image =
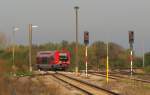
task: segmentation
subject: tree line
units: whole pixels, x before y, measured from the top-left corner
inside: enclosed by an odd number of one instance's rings
[[[101,69],[105,69],[106,63],[106,58],[107,54],[106,51],[106,43],[102,41],[97,41],[95,42],[94,42],[88,46],[88,69],[98,70]],[[130,54],[129,49],[126,49],[116,43],[110,42],[108,46],[109,46],[108,51],[109,49],[109,61],[110,69],[115,69],[130,68],[130,60],[129,56]],[[38,45],[32,45],[32,64],[35,64],[36,62],[36,54],[38,51],[45,50],[59,50],[66,49],[70,51],[71,53],[71,64],[69,68],[70,71],[73,71],[76,64],[75,63],[75,47],[76,43],[74,42],[70,42],[63,40],[63,41],[59,43],[55,43],[49,42],[44,44]],[[28,46],[22,45],[16,45],[15,48],[15,64],[17,68],[17,70],[27,70],[28,68]],[[7,66],[5,67],[11,67],[12,63],[12,46],[10,46],[6,48],[0,48],[0,59],[2,60],[6,60],[6,62],[5,62]],[[78,44],[79,68],[81,69],[85,69],[85,45],[80,43]],[[142,57],[137,57],[135,54],[134,56],[134,61],[133,63],[134,67],[142,67]],[[145,54],[145,66],[150,68],[150,52],[146,53]],[[0,41],[0,45],[3,46],[1,42],[3,42],[4,41]]]

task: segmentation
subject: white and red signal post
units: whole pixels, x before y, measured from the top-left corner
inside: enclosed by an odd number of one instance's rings
[[[86,78],[88,75],[88,68],[87,63],[88,65],[87,58],[88,58],[87,55],[87,50],[89,42],[89,33],[90,32],[86,31],[84,33],[84,38],[85,50],[85,61],[86,69],[85,74],[86,72]]]

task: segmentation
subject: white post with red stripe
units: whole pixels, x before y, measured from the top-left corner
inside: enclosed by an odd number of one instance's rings
[[[85,57],[86,61],[85,59],[86,63],[85,61],[86,65],[86,78],[88,76],[88,72],[87,65],[87,44],[85,47]]]
[[[133,52],[131,48],[130,54],[131,66],[131,76],[132,78],[133,68]]]

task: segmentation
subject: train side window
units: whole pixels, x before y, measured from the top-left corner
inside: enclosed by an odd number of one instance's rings
[[[43,65],[44,64],[48,64],[48,58],[47,57],[43,57],[42,60]]]

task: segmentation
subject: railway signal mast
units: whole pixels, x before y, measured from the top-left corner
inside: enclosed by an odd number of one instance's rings
[[[32,28],[37,28],[39,26],[34,25],[34,26],[31,24],[29,24],[29,36],[28,34],[29,38],[29,71],[32,72]]]
[[[133,49],[134,37],[134,31],[129,31],[129,38],[130,50],[130,57],[131,69],[131,76],[132,78],[133,70]]]
[[[144,46],[144,42],[143,40],[143,45],[142,50],[143,48],[142,52],[143,50],[143,69],[145,65],[145,53],[144,55],[145,51]]]
[[[75,70],[77,76],[78,74],[79,69],[78,66],[78,12],[79,8],[80,7],[76,6],[73,8],[75,9],[75,13],[76,17],[75,16],[76,22],[76,50],[75,48],[76,53],[75,62],[76,65]]]
[[[107,41],[107,59],[106,63],[107,61],[106,66],[106,80],[108,84],[109,76],[109,44],[108,46],[109,43]]]
[[[12,59],[13,59],[12,61],[13,65],[12,63],[12,68],[15,72],[15,32],[16,32],[20,29],[17,27],[13,27],[13,43],[12,47],[13,45],[12,54]]]
[[[85,50],[85,62],[86,66],[86,70],[85,74],[86,72],[86,77],[89,75],[87,74],[88,72],[87,68],[88,70],[87,65],[87,58],[88,60],[87,55],[87,49],[89,42],[89,33],[90,32],[86,31],[84,33],[84,38]]]

